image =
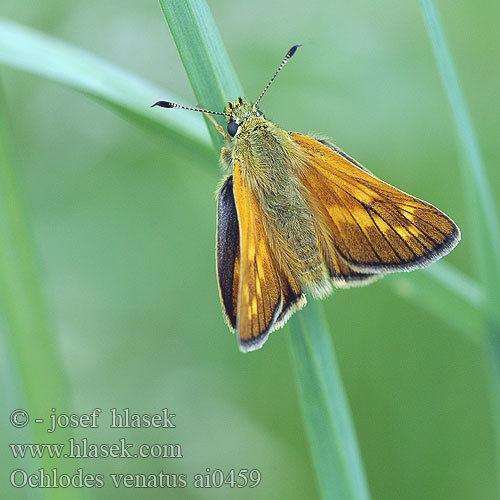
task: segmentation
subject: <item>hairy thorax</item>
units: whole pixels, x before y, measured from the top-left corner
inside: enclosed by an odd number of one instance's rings
[[[233,160],[238,159],[241,165],[242,175],[255,193],[262,211],[263,219],[273,251],[280,256],[279,261],[288,263],[292,272],[298,279],[301,285],[317,295],[321,296],[326,274],[326,270],[321,257],[312,214],[305,200],[298,174],[305,161],[304,154],[291,138],[287,132],[276,127],[263,117],[257,116],[249,118],[241,125],[233,142],[232,155]]]

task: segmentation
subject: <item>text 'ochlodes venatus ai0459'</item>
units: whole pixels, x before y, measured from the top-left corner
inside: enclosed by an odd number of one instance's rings
[[[161,100],[154,105],[168,108],[179,108],[227,116],[227,133],[212,119],[217,128],[228,142],[221,152],[221,164],[225,174],[218,191],[217,270],[222,309],[230,329],[238,332],[240,349],[245,352],[260,348],[271,332],[283,326],[291,315],[306,305],[305,290],[317,299],[331,294],[333,287],[342,288],[366,285],[389,273],[423,268],[450,252],[460,240],[460,230],[451,219],[432,205],[399,190],[377,178],[352,158],[326,140],[283,130],[266,119],[257,105],[278,73],[299,48],[296,44],[288,52],[271,80],[253,105],[241,97],[227,105],[223,113],[197,108],[189,108]]]

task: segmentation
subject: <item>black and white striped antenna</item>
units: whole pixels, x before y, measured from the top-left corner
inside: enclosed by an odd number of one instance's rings
[[[285,65],[291,58],[295,53],[297,49],[301,46],[301,44],[297,44],[292,47],[287,53],[283,59],[280,65],[271,79],[264,89],[255,103],[254,106],[258,106],[257,105],[274,80],[278,74]]]
[[[205,113],[224,116],[232,116],[227,113],[207,110],[202,108],[196,108],[188,107],[171,102],[167,101],[158,101],[151,106],[152,107],[158,106],[165,108],[175,108],[193,111],[203,112]],[[295,53],[297,49],[302,45],[298,44],[292,47],[287,53],[283,59],[280,65],[271,79],[262,92],[257,100],[254,105],[255,108],[259,102],[262,98],[278,74],[285,65]]]
[[[152,107],[159,106],[159,107],[168,108],[176,108],[193,111],[197,111],[212,114],[226,116],[231,116],[226,113],[222,112],[211,111],[201,108],[195,108],[183,106],[181,105],[166,101],[159,101],[150,106]]]

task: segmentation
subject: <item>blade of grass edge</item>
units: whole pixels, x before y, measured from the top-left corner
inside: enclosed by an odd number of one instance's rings
[[[170,144],[175,144],[180,140],[187,150],[195,149],[205,155],[211,154],[210,149],[209,137],[202,125],[201,117],[196,113],[187,113],[183,115],[173,113],[169,114],[160,109],[150,109],[151,104],[161,99],[179,102],[178,98],[170,92],[160,88],[88,52],[45,34],[0,18],[0,64],[30,72],[57,82],[93,97],[131,119],[163,133],[166,140],[170,140]]]
[[[470,221],[472,243],[481,283],[484,288],[485,302],[483,326],[487,333],[492,376],[490,382],[493,410],[493,424],[496,442],[497,466],[497,487],[500,493],[500,308],[498,302],[500,295],[500,227],[495,203],[489,185],[486,171],[473,125],[466,106],[452,58],[433,0],[421,0],[421,4],[441,79],[452,111],[463,159],[460,170]]]
[[[300,331],[296,331],[292,342],[297,352],[305,353],[294,356],[299,382],[299,390],[307,429],[315,429],[314,434],[309,433],[311,452],[323,498],[369,499],[368,491],[352,423],[339,372],[336,367],[330,335],[322,318],[320,303],[315,303],[299,313]],[[186,1],[159,0],[197,98],[202,106],[210,106],[217,110],[223,108],[228,100],[243,94],[212,17],[205,2],[200,0]],[[300,342],[310,336],[316,340],[307,345],[307,355]],[[345,496],[330,496],[331,491],[345,491]],[[220,147],[221,141],[217,135],[214,140],[216,147]],[[314,390],[304,392],[304,386]]]

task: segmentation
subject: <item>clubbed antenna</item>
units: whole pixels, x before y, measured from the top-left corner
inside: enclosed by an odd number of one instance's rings
[[[295,53],[297,49],[301,46],[301,44],[297,44],[292,47],[286,54],[277,70],[269,82],[266,86],[257,100],[254,105],[255,106],[257,105],[263,96],[270,86],[277,75],[285,65]]]
[[[197,111],[205,113],[225,116],[229,116],[229,115],[223,112],[219,112],[206,110],[202,108],[193,108],[180,105],[171,102],[165,101],[159,101],[155,103],[150,107],[152,107],[157,106],[165,108],[177,108],[186,110]]]

